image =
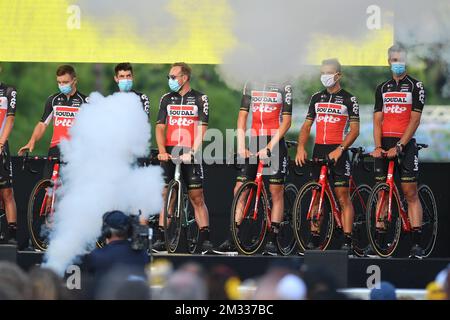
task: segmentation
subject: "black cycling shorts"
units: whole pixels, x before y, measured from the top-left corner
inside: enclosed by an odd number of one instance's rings
[[[4,152],[4,156],[0,156],[0,189],[12,188],[12,182],[13,178],[12,169],[12,164],[10,155],[8,142],[6,142],[3,147]]]
[[[395,166],[394,173],[399,172],[401,183],[413,183],[417,182],[419,173],[419,165],[418,150],[415,139],[411,139],[405,146],[403,149],[404,154],[400,166],[397,160],[395,160]],[[382,182],[386,180],[388,167],[389,159],[383,158],[378,158],[374,160],[375,178],[376,182]],[[381,143],[382,148],[386,151],[393,147],[395,147],[400,138],[394,137],[383,137]]]
[[[192,163],[188,164],[183,162],[181,165],[181,175],[183,180],[186,185],[188,190],[199,189],[203,189],[203,177],[204,179],[203,171],[203,167],[201,163]],[[164,176],[166,187],[174,177],[176,165],[170,160],[168,161],[161,161],[160,164],[164,172]],[[174,147],[167,147],[167,152],[172,154],[172,156],[179,156],[184,152],[188,153],[189,149],[181,151],[181,149],[173,151]]]
[[[349,187],[349,181],[351,173],[351,166],[348,151],[344,151],[334,166],[332,166],[330,172],[331,172],[330,183],[333,187]],[[327,158],[328,154],[335,150],[340,144],[315,144],[314,146],[312,158],[323,159]],[[311,172],[311,179],[318,180],[320,174],[321,166],[317,165],[313,165]]]
[[[271,152],[270,163],[270,167],[264,168],[263,175],[269,176],[269,184],[283,185],[285,183],[285,179],[288,172],[288,156],[287,147],[284,138],[279,141],[278,146],[275,146]],[[258,163],[244,163],[241,167],[237,176],[237,182],[244,182],[249,180],[253,180],[256,178]],[[271,137],[264,136],[262,137],[252,137],[249,144],[249,151],[253,154],[266,147]]]

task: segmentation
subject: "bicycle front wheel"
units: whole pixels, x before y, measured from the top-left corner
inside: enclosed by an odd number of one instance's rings
[[[183,208],[184,210],[184,217],[186,217],[186,232],[188,252],[192,254],[195,253],[197,248],[199,235],[199,230],[198,225],[195,219],[195,213],[191,203],[187,194],[183,192],[184,204]]]
[[[53,182],[49,179],[41,179],[35,186],[31,193],[29,199],[27,217],[27,222],[29,234],[33,245],[36,249],[43,251],[47,249],[49,242],[49,236],[53,226],[52,198],[49,192],[53,189]]]
[[[238,250],[242,254],[250,255],[257,252],[263,244],[267,230],[268,216],[267,195],[264,188],[262,188],[259,199],[257,199],[257,184],[252,181],[247,181],[241,185],[236,194],[233,201],[231,213],[231,234]]]
[[[295,238],[300,249],[300,253],[304,253],[308,249],[326,250],[329,245],[332,238],[334,226],[334,217],[333,217],[331,201],[327,193],[325,191],[322,203],[319,209],[320,195],[322,189],[321,185],[315,181],[311,181],[303,186],[298,193],[294,206],[293,219]],[[312,243],[312,232],[313,232],[319,236]],[[320,218],[318,215],[318,210],[320,210]]]
[[[293,251],[295,249],[296,243],[293,226],[293,209],[298,190],[294,184],[290,183],[285,185],[284,190],[284,216],[283,220],[280,224],[279,232],[276,239],[278,248],[282,255],[290,255]]]
[[[388,257],[393,254],[399,242],[401,231],[400,201],[399,201],[397,192],[392,192],[391,211],[391,217],[389,220],[388,212],[389,194],[390,188],[388,184],[384,183],[378,183],[374,188],[368,202],[366,215],[367,225],[367,232],[370,243],[375,252],[381,257]],[[377,219],[377,210],[379,214]]]
[[[351,196],[351,201],[353,206],[354,212],[353,231],[352,229],[353,237],[353,249],[356,255],[360,256],[364,256],[364,252],[369,244],[369,240],[367,234],[367,228],[366,217],[367,205],[372,191],[371,187],[365,184],[361,184],[353,192]]]
[[[423,212],[422,227],[422,242],[425,254],[424,253],[424,257],[428,257],[432,252],[434,248],[437,236],[438,228],[438,218],[437,207],[435,199],[432,190],[426,185],[420,185],[418,191],[418,193]]]
[[[172,180],[169,184],[166,195],[166,200],[164,206],[164,231],[166,247],[169,253],[174,253],[177,249],[179,244],[182,225],[182,221],[183,201],[179,197],[181,185],[178,181]],[[181,196],[183,192],[181,189]]]

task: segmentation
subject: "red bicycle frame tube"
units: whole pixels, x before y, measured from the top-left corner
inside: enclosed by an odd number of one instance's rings
[[[53,167],[52,175],[51,180],[53,183],[51,199],[51,210],[50,214],[53,214],[54,210],[55,195],[56,193],[57,185],[59,177],[59,171],[60,165],[59,163],[55,163]],[[46,191],[41,207],[40,212],[40,216],[46,215],[45,214],[46,204],[48,200],[49,197]]]
[[[316,221],[320,221],[320,220],[322,214],[322,210],[323,198],[325,191],[331,200],[331,203],[333,215],[338,227],[341,228],[342,224],[339,214],[341,214],[337,207],[336,201],[333,193],[328,182],[328,169],[326,165],[322,165],[321,169],[318,183],[321,185],[321,189],[318,207]],[[313,193],[307,216],[307,220],[311,219],[314,214],[312,211],[313,204],[315,203],[317,196],[317,190],[313,190]]]
[[[388,202],[388,221],[391,222],[392,218],[392,201],[393,193],[395,193],[402,222],[402,227],[404,231],[411,231],[411,226],[409,220],[407,216],[407,212],[404,210],[403,206],[399,200],[400,198],[399,192],[395,183],[394,178],[394,171],[395,165],[394,160],[390,160],[389,162],[386,183],[389,187]],[[380,221],[381,210],[384,206],[385,197],[386,193],[383,192],[380,200],[380,204],[376,213],[376,222]]]

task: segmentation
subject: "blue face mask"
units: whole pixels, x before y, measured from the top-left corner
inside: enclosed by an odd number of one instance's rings
[[[72,86],[69,84],[65,85],[59,85],[59,88],[60,92],[66,95],[68,95],[72,90]]]
[[[170,90],[174,92],[178,92],[181,88],[181,86],[176,79],[171,79],[171,77],[168,81],[168,83]]]
[[[398,76],[404,74],[406,70],[406,64],[403,62],[396,62],[391,64],[391,70],[394,74]]]
[[[132,89],[133,81],[132,79],[120,79],[118,83],[118,88],[119,86],[120,91],[124,92],[128,92]]]

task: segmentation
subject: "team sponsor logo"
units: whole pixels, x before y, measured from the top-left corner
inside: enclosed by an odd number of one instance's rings
[[[195,120],[184,118],[179,117],[175,118],[170,118],[169,121],[169,125],[174,126],[192,126],[190,125],[194,124]]]
[[[12,109],[13,107],[13,110],[16,106],[16,97],[17,93],[14,89],[11,93],[11,98],[10,105]]]
[[[316,109],[316,113],[321,113],[332,114],[341,115],[343,114],[342,109],[327,107],[317,107]]]
[[[326,114],[328,115],[319,115],[316,120],[319,124],[319,122],[330,123],[337,123],[341,121],[342,120],[338,117],[336,117]]]
[[[207,95],[203,95],[201,98],[203,102],[203,113],[206,115],[208,115],[209,107],[208,99]]]
[[[407,111],[407,107],[402,107],[398,105],[388,106],[384,105],[383,109],[383,113],[400,114]]]
[[[57,127],[71,127],[76,116],[79,108],[62,106],[56,106],[54,112],[54,126]]]
[[[254,104],[252,107],[252,112],[269,113],[273,112],[273,111],[277,110],[277,108],[276,106],[266,105],[261,105],[255,106]]]
[[[383,100],[384,103],[408,103],[407,98],[405,97],[385,97]]]
[[[416,85],[419,90],[419,101],[423,104],[425,104],[425,92],[424,87],[422,82],[417,82],[417,84]]]
[[[414,155],[414,167],[413,171],[418,171],[419,169],[419,160],[417,155]]]

